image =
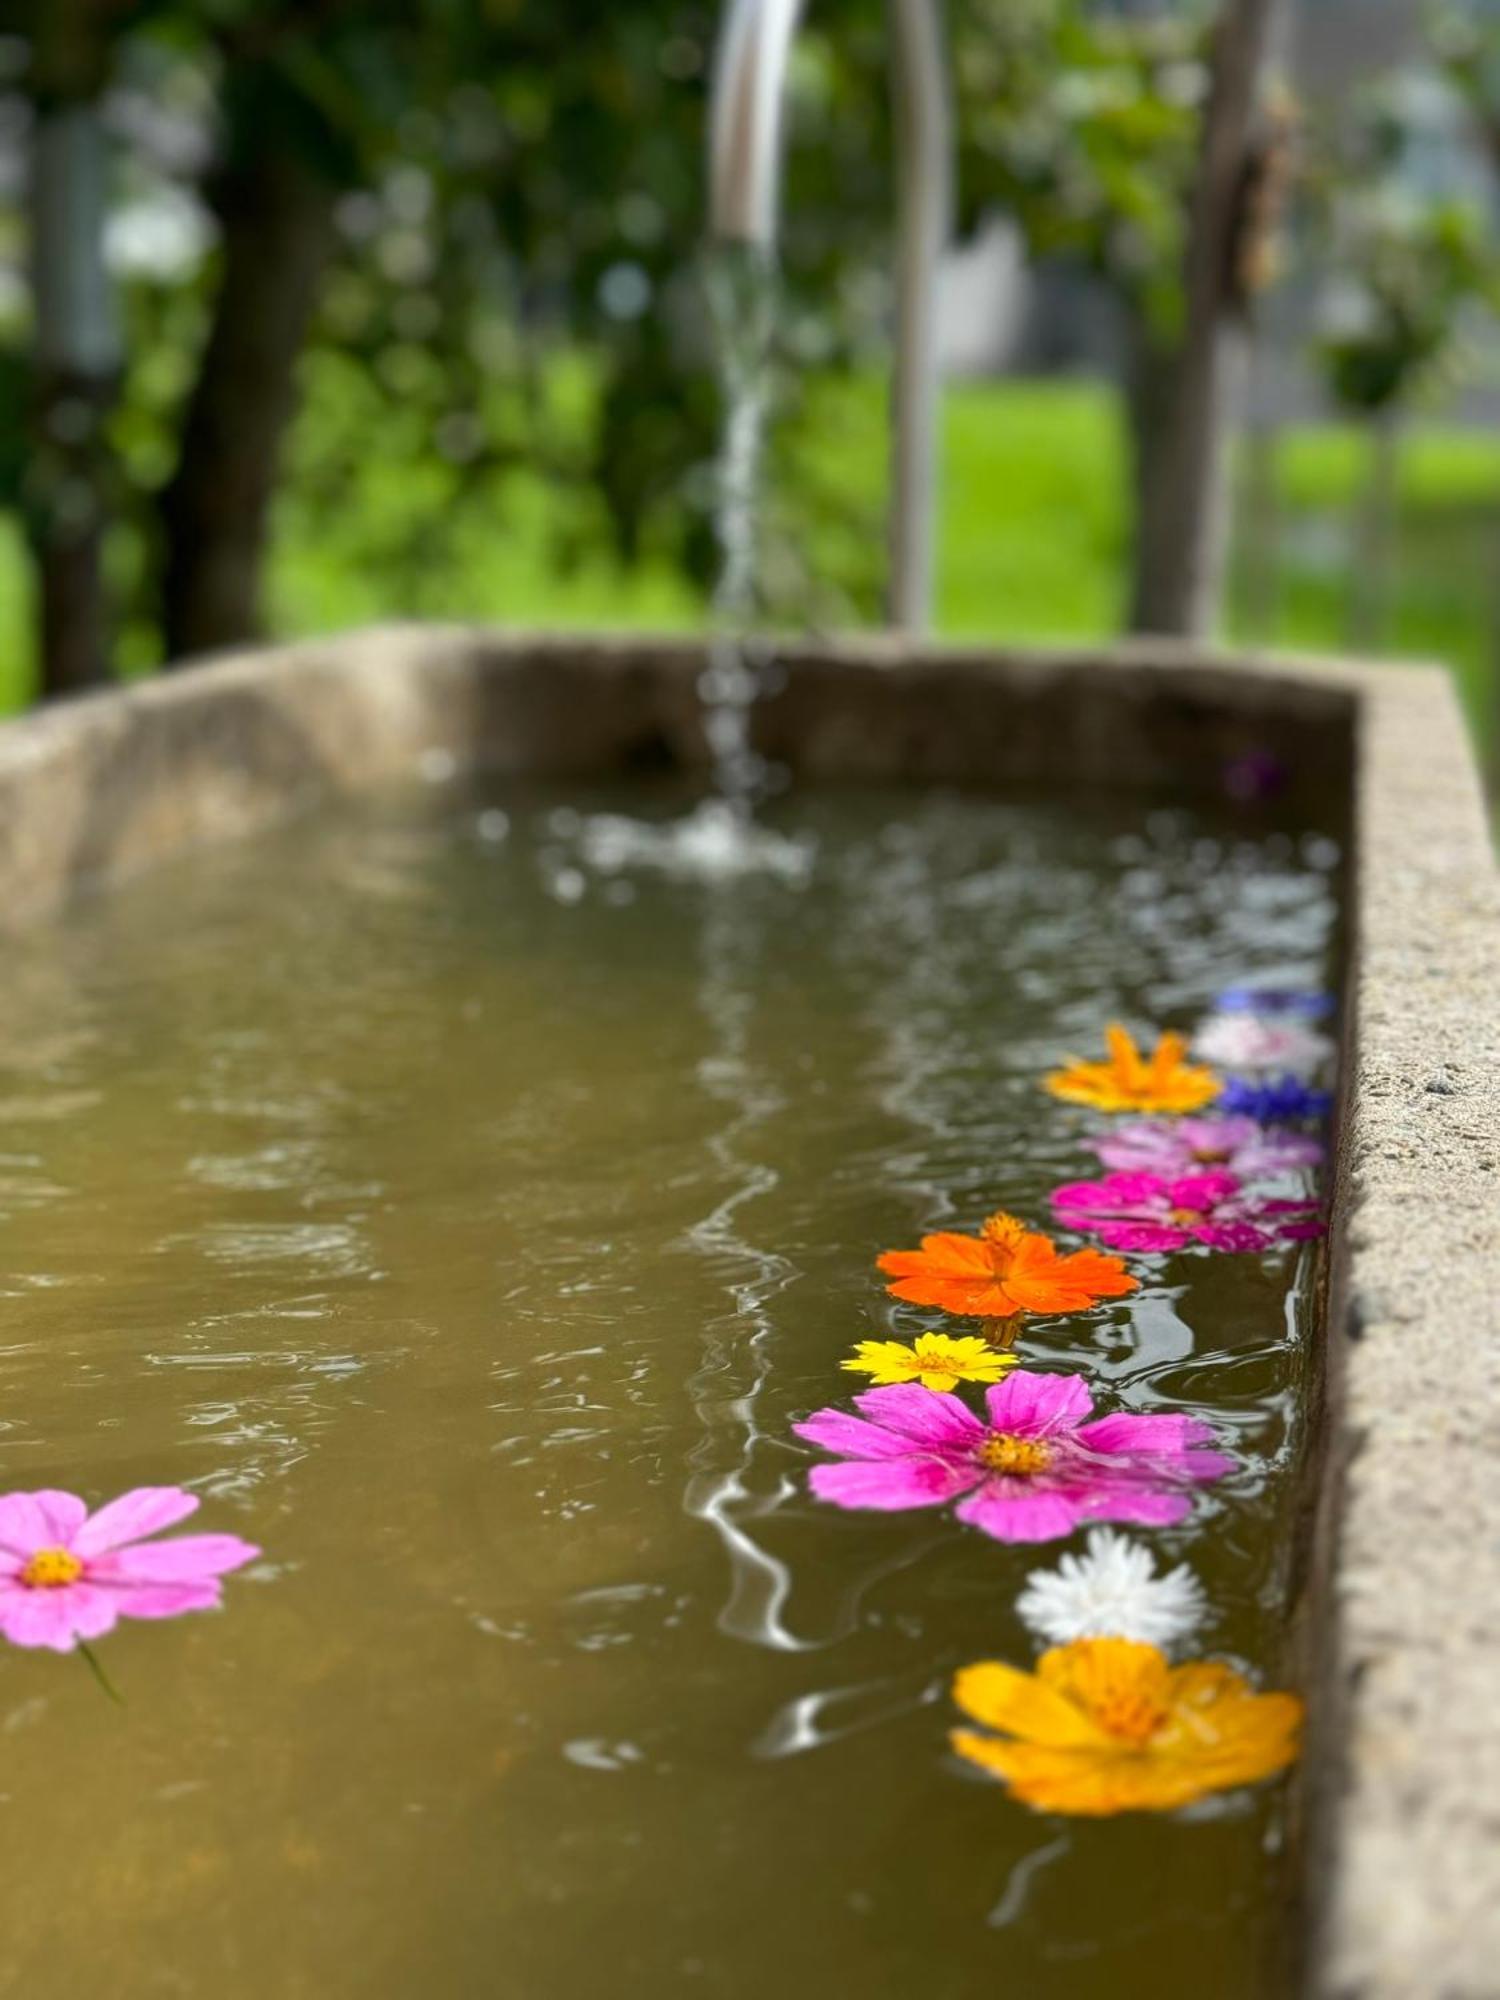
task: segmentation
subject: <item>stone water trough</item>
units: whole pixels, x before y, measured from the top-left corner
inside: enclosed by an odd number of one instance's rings
[[[774,688],[756,715],[761,747],[801,779],[1158,787],[1217,789],[1227,759],[1269,753],[1287,767],[1290,785],[1345,835],[1352,862],[1342,1093],[1324,1312],[1325,1356],[1293,1635],[1312,1703],[1297,1926],[1311,1994],[1415,2000],[1500,1995],[1500,893],[1475,773],[1447,678],[1439,671],[1176,650],[1161,646],[1059,653],[922,648],[866,639],[782,648]],[[704,763],[696,694],[702,647],[692,640],[596,639],[405,627],[246,653],[0,727],[0,931],[197,843],[229,839],[365,786],[424,770],[471,767],[561,777]]]

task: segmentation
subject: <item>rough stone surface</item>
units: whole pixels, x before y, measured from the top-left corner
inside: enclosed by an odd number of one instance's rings
[[[1361,707],[1356,802],[1356,1043],[1338,1171],[1339,1257],[1331,1316],[1344,1475],[1336,1565],[1336,1696],[1343,1719],[1342,1784],[1331,1815],[1333,1883],[1326,1934],[1326,1990],[1365,2000],[1487,2000],[1500,1993],[1500,896],[1478,788],[1450,690],[1431,675],[1382,670]]]
[[[1249,755],[1283,762],[1292,787],[1341,816],[1354,798],[1355,911],[1322,1404],[1314,1412],[1325,1472],[1295,1569],[1306,1586],[1293,1629],[1310,1681],[1307,1986],[1333,2000],[1480,2000],[1500,1993],[1500,896],[1476,780],[1445,675],[1153,646],[1053,653],[905,647],[864,640],[787,647],[756,723],[764,750],[807,777],[1221,789],[1226,762]],[[193,843],[237,836],[338,793],[456,765],[563,775],[705,762],[696,688],[702,648],[690,641],[532,636],[414,626],[239,655],[0,728],[0,924],[24,919]]]

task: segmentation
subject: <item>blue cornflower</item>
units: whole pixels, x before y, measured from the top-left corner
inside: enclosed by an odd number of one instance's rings
[[[1230,1077],[1214,1110],[1225,1114],[1247,1116],[1263,1124],[1326,1118],[1333,1104],[1330,1091],[1310,1087],[1291,1075],[1274,1079],[1258,1080]]]

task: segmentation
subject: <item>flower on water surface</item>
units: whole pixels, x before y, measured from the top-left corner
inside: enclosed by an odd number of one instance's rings
[[[1191,1511],[1191,1488],[1228,1472],[1234,1461],[1207,1447],[1214,1435],[1208,1426],[1187,1416],[1116,1414],[1091,1421],[1093,1400],[1083,1377],[1016,1371],[986,1392],[988,1422],[976,1416],[958,1396],[935,1395],[915,1384],[872,1389],[855,1398],[860,1417],[830,1407],[793,1426],[797,1435],[844,1461],[812,1467],[808,1480],[815,1496],[844,1508],[895,1511],[959,1501],[956,1517],[1005,1542],[1045,1541],[1068,1535],[1083,1521],[1113,1520],[1170,1526]]]
[[[1253,1080],[1232,1077],[1226,1080],[1224,1095],[1220,1108],[1227,1114],[1243,1115],[1264,1123],[1280,1123],[1325,1118],[1333,1105],[1331,1092],[1310,1087],[1294,1076]]]
[[[1129,1810],[1169,1811],[1212,1793],[1256,1781],[1283,1769],[1295,1759],[1302,1704],[1287,1693],[1257,1693],[1241,1675],[1220,1661],[1197,1661],[1173,1668],[1158,1647],[1126,1638],[1084,1638],[1044,1652],[1033,1675],[998,1662],[980,1662],[959,1671],[952,1690],[957,1704],[985,1730],[958,1729],[950,1739],[960,1755],[1006,1782],[1010,1795],[1040,1810],[1098,1817]]]
[[[897,1341],[860,1341],[854,1356],[840,1364],[847,1371],[868,1374],[878,1386],[917,1382],[927,1391],[946,1392],[955,1389],[960,1381],[993,1383],[1018,1362],[1016,1354],[996,1348],[980,1336],[953,1337],[930,1331],[919,1335],[911,1346]]]
[[[1187,1113],[1201,1109],[1220,1094],[1221,1083],[1211,1071],[1185,1062],[1187,1043],[1180,1034],[1162,1034],[1150,1056],[1144,1055],[1126,1029],[1116,1022],[1106,1028],[1107,1059],[1099,1063],[1074,1059],[1045,1078],[1045,1087],[1056,1097],[1104,1111]]]
[[[1086,1638],[1119,1637],[1165,1647],[1186,1636],[1202,1622],[1208,1606],[1201,1585],[1185,1564],[1157,1577],[1150,1550],[1106,1527],[1090,1529],[1086,1555],[1064,1554],[1056,1569],[1031,1571],[1015,1609],[1031,1631],[1054,1645]]]
[[[220,1576],[255,1558],[261,1551],[234,1535],[192,1535],[160,1541],[146,1540],[195,1512],[198,1498],[175,1486],[133,1489],[91,1515],[82,1500],[67,1492],[48,1490],[0,1494],[0,1635],[15,1645],[66,1652],[113,1629],[119,1617],[162,1618],[217,1606],[221,1600]]]
[[[1090,1230],[1115,1249],[1140,1252],[1173,1251],[1197,1243],[1218,1251],[1258,1252],[1281,1242],[1309,1240],[1325,1233],[1312,1200],[1266,1200],[1248,1196],[1235,1175],[1221,1170],[1170,1178],[1147,1172],[1113,1172],[1094,1182],[1067,1183],[1053,1191],[1052,1200],[1059,1219],[1070,1226]]]
[[[1324,992],[1252,987],[1231,987],[1218,996],[1216,1006],[1221,1013],[1300,1016],[1306,1019],[1320,1019],[1332,1013],[1334,1006],[1333,995]]]
[[[1196,1053],[1223,1066],[1236,1069],[1285,1071],[1314,1068],[1328,1057],[1332,1047],[1325,1036],[1298,1019],[1262,1019],[1247,1013],[1225,1013],[1210,1018],[1201,1028],[1193,1041]]]
[[[878,1267],[895,1281],[887,1287],[891,1295],[916,1304],[939,1307],[952,1314],[1005,1320],[1019,1313],[1050,1314],[1087,1310],[1103,1298],[1127,1295],[1139,1287],[1118,1259],[1089,1251],[1063,1255],[1047,1236],[1029,1231],[1017,1219],[999,1212],[986,1220],[978,1237],[946,1232],[923,1236],[919,1250],[886,1252],[878,1258]]]
[[[1306,1134],[1268,1130],[1249,1117],[1212,1116],[1165,1122],[1135,1122],[1087,1142],[1107,1167],[1117,1170],[1147,1172],[1170,1178],[1219,1167],[1243,1180],[1286,1173],[1319,1163],[1325,1151],[1320,1141]]]

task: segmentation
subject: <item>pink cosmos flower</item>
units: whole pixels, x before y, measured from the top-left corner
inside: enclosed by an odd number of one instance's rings
[[[1178,1250],[1196,1242],[1219,1251],[1260,1251],[1279,1243],[1321,1237],[1324,1227],[1313,1200],[1262,1200],[1247,1195],[1233,1172],[1213,1171],[1172,1177],[1149,1172],[1113,1172],[1098,1181],[1066,1184],[1053,1191],[1052,1202],[1059,1221],[1092,1233],[1114,1249],[1145,1252]]]
[[[220,1604],[220,1576],[259,1556],[259,1549],[230,1534],[193,1535],[155,1542],[146,1540],[197,1511],[197,1497],[177,1487],[136,1488],[90,1515],[84,1501],[67,1492],[48,1490],[0,1494],[0,1634],[15,1645],[66,1652],[113,1629],[119,1617],[163,1618]]]
[[[1038,1542],[1068,1535],[1083,1521],[1118,1521],[1152,1525],[1174,1524],[1190,1511],[1193,1485],[1219,1478],[1234,1461],[1203,1446],[1214,1439],[1210,1427],[1188,1416],[1115,1414],[1086,1423],[1094,1404],[1083,1376],[1017,1371],[986,1391],[987,1423],[956,1395],[935,1393],[913,1383],[873,1389],[855,1398],[861,1417],[825,1408],[793,1427],[798,1435],[845,1461],[813,1467],[808,1479],[816,1496],[844,1508],[889,1511],[940,1505],[961,1497],[955,1515],[1003,1542]]]
[[[1245,1013],[1224,1013],[1207,1019],[1193,1040],[1194,1052],[1210,1062],[1236,1070],[1302,1070],[1318,1066],[1332,1050],[1328,1038],[1296,1018],[1263,1019]]]
[[[1322,1142],[1303,1133],[1265,1128],[1247,1116],[1205,1116],[1166,1121],[1141,1121],[1128,1124],[1088,1142],[1109,1169],[1146,1172],[1172,1179],[1219,1167],[1243,1180],[1283,1174],[1316,1164],[1323,1158]]]

